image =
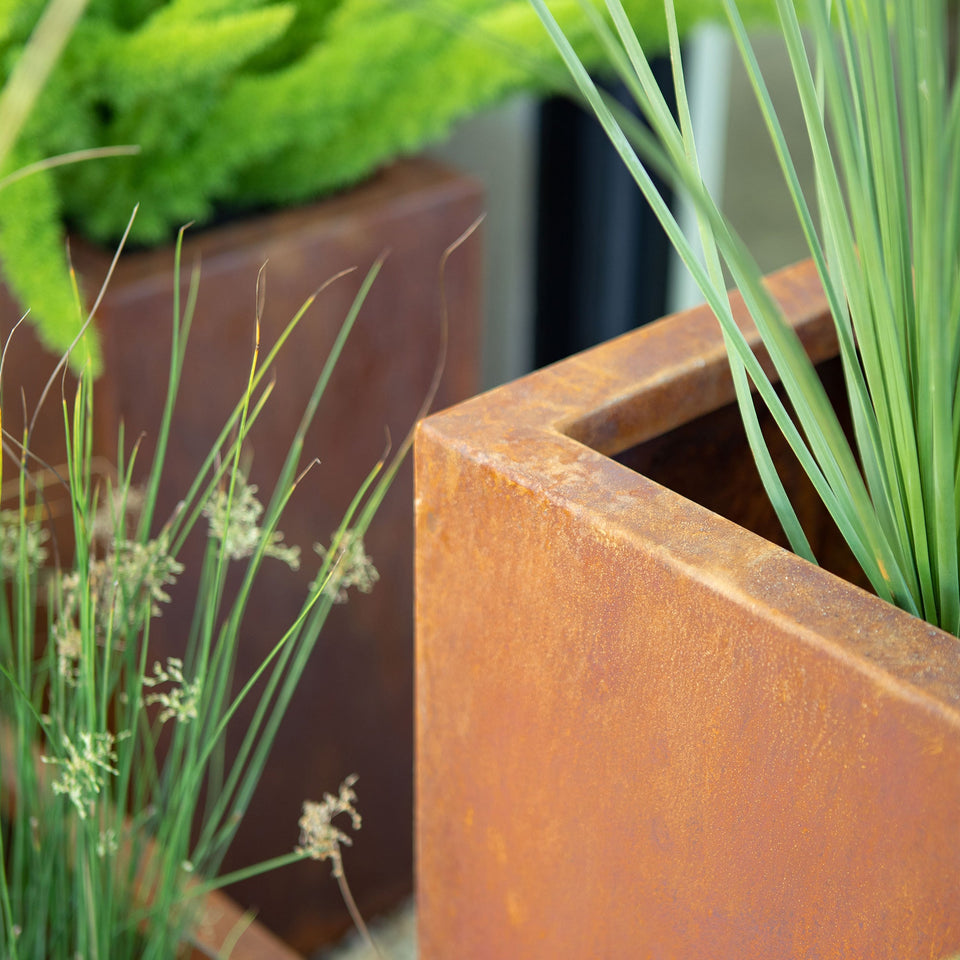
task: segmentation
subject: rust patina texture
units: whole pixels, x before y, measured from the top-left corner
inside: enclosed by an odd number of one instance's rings
[[[265,562],[244,620],[238,676],[247,677],[295,619],[319,564],[311,544],[328,540],[368,471],[383,454],[389,430],[395,448],[410,428],[432,380],[441,342],[438,271],[443,252],[480,213],[484,202],[478,182],[426,160],[401,162],[355,189],[311,206],[186,234],[184,272],[201,258],[200,294],[173,426],[158,515],[165,518],[183,495],[246,382],[253,345],[258,270],[266,262],[262,345],[265,352],[307,297],[338,270],[358,268],[320,294],[277,362],[275,389],[250,438],[250,477],[266,500],[333,340],[369,266],[389,250],[306,439],[303,460],[321,460],[298,486],[279,527],[303,550],[299,573],[275,561]],[[356,771],[364,829],[343,859],[360,908],[371,916],[407,896],[413,885],[413,600],[412,465],[407,463],[389,493],[367,538],[367,547],[382,577],[371,594],[334,608],[275,742],[272,757],[225,869],[236,868],[289,851],[297,844],[301,802],[332,790]],[[98,447],[113,460],[119,421],[125,421],[128,447],[143,432],[139,464],[149,465],[166,387],[172,305],[173,254],[170,249],[125,255],[100,312],[106,370],[96,386]],[[350,927],[349,917],[328,868],[309,861],[242,883],[230,892],[305,954]],[[480,241],[477,236],[451,256],[446,273],[450,326],[448,362],[438,402],[447,406],[479,390]],[[179,653],[189,627],[203,538],[187,543],[185,572],[151,634],[154,658]],[[23,327],[13,340],[4,371],[6,397],[17,399],[22,382],[31,410],[55,359],[39,358]],[[108,260],[74,246],[89,287],[100,283]],[[57,389],[47,411],[45,443],[63,434]],[[5,406],[3,426],[16,432],[17,402]],[[243,731],[253,707],[241,712],[237,729]],[[0,301],[0,316],[20,315]],[[238,584],[243,565],[237,563],[231,584]]]
[[[231,960],[302,960],[301,955],[293,950],[221,891],[213,891],[205,899],[201,916],[194,932],[194,948],[190,953],[190,960],[201,960],[205,957],[217,956],[227,947]]]
[[[420,931],[422,960],[616,957],[739,960],[782,958],[941,958],[960,948],[960,648],[957,641],[612,459],[730,403],[732,390],[718,327],[705,309],[654,324],[429,418],[420,427],[416,447],[417,811]],[[815,271],[802,264],[771,277],[770,285],[818,362],[835,352]],[[722,467],[692,461],[688,471],[712,476],[722,485]]]

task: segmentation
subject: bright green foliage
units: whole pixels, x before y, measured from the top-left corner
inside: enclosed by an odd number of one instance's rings
[[[30,318],[42,318],[43,341],[59,352],[66,350],[84,320],[66,269],[62,229],[59,223],[57,198],[46,176],[36,175],[23,178],[5,189],[0,202],[0,236],[2,240],[3,270],[16,290],[27,289],[31,306]],[[89,336],[79,348],[96,350],[96,344]],[[76,352],[72,357],[75,363],[83,363],[87,356]],[[6,331],[18,317],[13,317],[4,325]],[[19,166],[15,150],[13,168]],[[91,359],[97,364],[100,356],[96,354]],[[30,216],[21,215],[22,210],[29,210]]]
[[[60,167],[3,190],[0,247],[6,280],[26,305],[52,348],[64,348],[80,322],[70,302],[59,223],[106,244],[119,238],[136,203],[141,205],[130,240],[144,244],[164,243],[185,221],[206,222],[217,214],[301,201],[351,184],[390,158],[442,137],[455,121],[519,89],[565,86],[568,82],[528,0],[172,0],[92,0],[21,140],[20,164],[83,148],[124,144],[139,145],[139,155]],[[43,5],[36,0],[0,0],[0,81],[10,69]],[[588,63],[600,63],[600,48],[576,0],[553,0],[552,10]],[[662,0],[628,0],[630,17],[649,48],[667,46]],[[677,5],[682,29],[704,16],[720,15],[721,0],[688,0]],[[749,8],[768,11],[771,0],[750,0]]]

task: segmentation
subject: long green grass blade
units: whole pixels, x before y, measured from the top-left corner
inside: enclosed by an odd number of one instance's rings
[[[763,485],[792,548],[797,554],[814,563],[816,558],[778,473],[764,438],[745,369],[728,342],[728,353],[737,400],[749,444]],[[669,47],[680,128],[686,160],[702,183],[702,178],[696,146],[692,119],[684,82],[680,42],[672,0],[666,0],[668,19]],[[722,288],[724,283],[720,255],[708,221],[699,208],[697,216],[700,239],[710,278],[715,287]],[[611,13],[635,69],[646,63],[635,37],[629,30],[621,6],[611,3]]]
[[[764,446],[745,383],[749,377],[879,594],[956,632],[960,624],[960,590],[957,583],[960,407],[956,387],[960,355],[957,202],[943,212],[944,197],[960,198],[960,94],[945,83],[944,0],[926,0],[917,6],[810,0],[807,12],[817,55],[816,71],[810,64],[798,15],[792,0],[775,0],[813,154],[822,226],[818,233],[735,1],[723,2],[825,290],[837,329],[857,445],[855,456],[808,360],[766,290],[753,261],[702,186],[684,93],[675,15],[669,0],[665,3],[678,91],[680,123],[675,123],[619,0],[606,0],[615,35],[586,0],[582,4],[609,59],[642,108],[655,136],[605,102],[542,0],[531,0],[587,104],[595,113],[722,325],[741,408],[762,477],[797,550],[807,552]],[[721,259],[739,288],[786,392],[791,411],[780,402],[733,321],[719,280]],[[690,195],[697,212],[707,264],[701,264],[654,187],[647,166]]]

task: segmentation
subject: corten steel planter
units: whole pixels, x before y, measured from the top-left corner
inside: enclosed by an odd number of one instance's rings
[[[318,204],[194,234],[188,231],[183,255],[184,273],[201,258],[200,293],[160,496],[159,518],[175,508],[246,382],[252,352],[258,269],[266,262],[266,295],[261,337],[264,353],[307,297],[338,270],[359,268],[322,292],[280,357],[274,391],[252,434],[250,477],[266,501],[313,385],[363,276],[378,256],[389,251],[306,440],[304,458],[321,460],[301,482],[279,527],[303,549],[300,573],[267,559],[246,614],[238,676],[247,676],[294,620],[319,565],[312,543],[328,542],[352,496],[391,438],[394,450],[411,427],[433,376],[441,344],[438,271],[443,252],[482,211],[482,190],[475,181],[426,160],[404,161],[359,187]],[[370,915],[393,905],[412,890],[413,757],[412,466],[399,474],[366,540],[381,577],[373,591],[334,608],[276,742],[270,762],[225,870],[275,856],[295,846],[302,800],[335,790],[346,775],[356,772],[364,828],[344,857],[347,875],[362,911]],[[143,432],[139,464],[148,465],[166,388],[172,306],[172,251],[125,255],[99,314],[106,370],[97,384],[97,447],[113,460],[119,421],[125,421],[128,446]],[[304,953],[343,932],[351,923],[328,869],[307,862],[239,885],[230,892]],[[479,389],[480,238],[474,237],[450,258],[445,275],[450,321],[447,363],[437,403],[447,406]],[[200,567],[200,538],[186,549],[187,570],[151,632],[158,658],[181,649],[194,602],[189,570]],[[31,410],[54,359],[41,357],[22,327],[13,341],[4,372],[6,398],[17,398],[22,379]],[[73,246],[89,288],[99,283],[107,268],[104,256]],[[59,389],[46,410],[48,434],[62,439]],[[7,402],[3,427],[14,430],[19,403]]]
[[[960,949],[960,646],[957,641],[655,481],[667,474],[716,502],[732,487],[736,515],[760,515],[742,478],[754,473],[735,415],[724,410],[734,397],[718,326],[706,309],[661,321],[441,413],[421,423],[416,444],[417,788],[419,923],[422,959],[524,958],[940,958]],[[817,362],[836,352],[813,268],[802,265],[772,276],[770,285]]]

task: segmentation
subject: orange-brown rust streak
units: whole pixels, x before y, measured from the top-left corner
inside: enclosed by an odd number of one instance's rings
[[[423,960],[477,960],[608,957],[744,960],[777,957],[941,957],[960,950],[960,834],[955,825],[960,782],[960,648],[957,641],[599,453],[624,448],[657,424],[667,429],[731,397],[718,331],[706,311],[692,311],[562,362],[424,421],[416,443],[417,807],[420,949]],[[808,264],[772,277],[771,286],[815,353],[830,340]]]

